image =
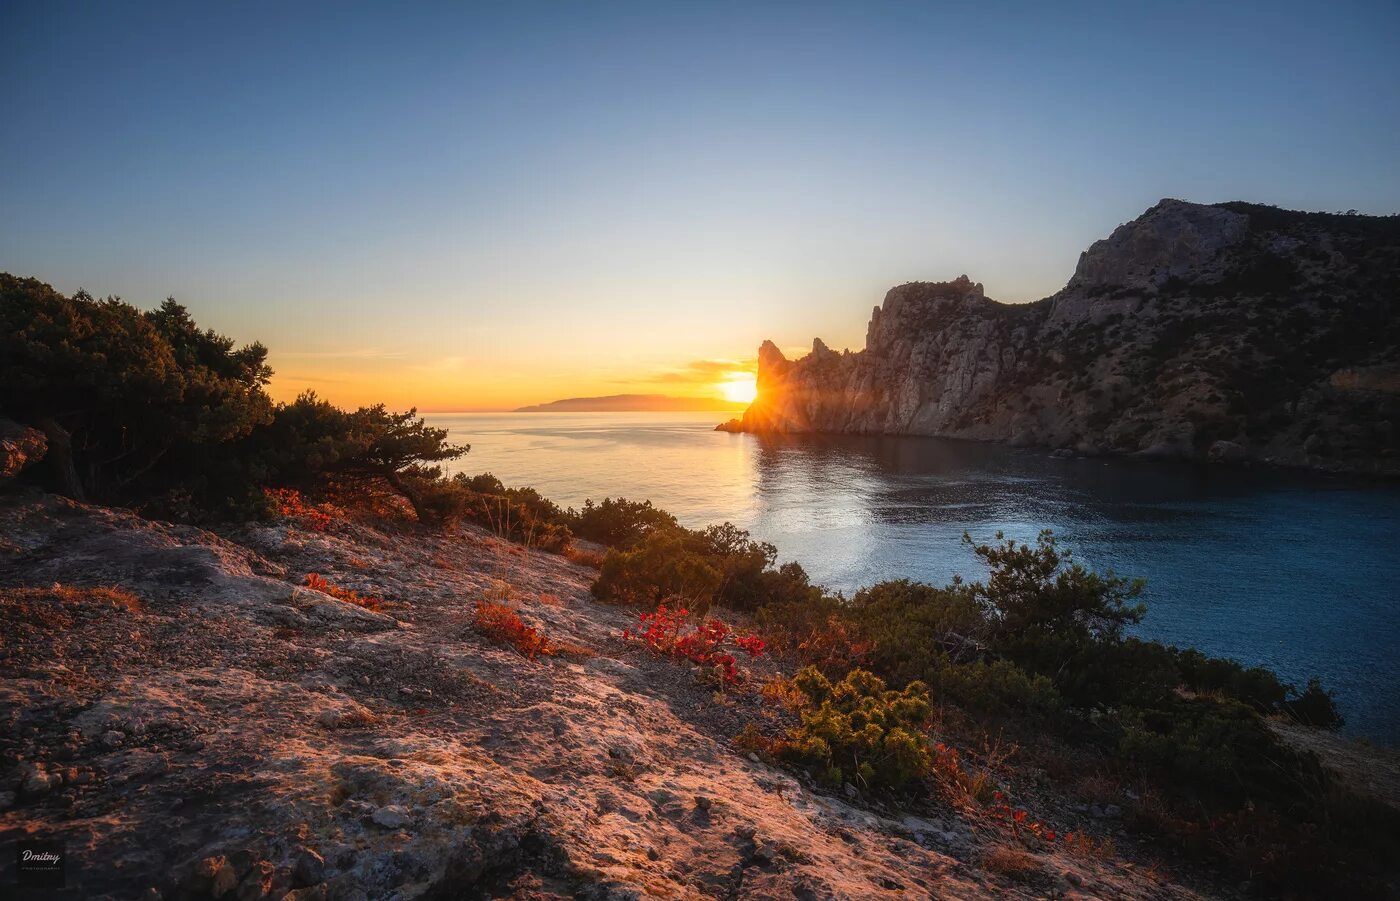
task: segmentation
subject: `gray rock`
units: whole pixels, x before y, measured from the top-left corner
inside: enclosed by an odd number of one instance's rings
[[[21,772],[20,790],[23,794],[31,796],[43,796],[62,784],[62,777],[59,773],[49,772],[42,763],[33,762],[26,765]]]
[[[390,805],[378,809],[372,814],[371,819],[375,824],[385,828],[392,829],[403,828],[411,823],[411,819],[405,810],[397,805]]]
[[[1208,459],[1214,462],[1239,462],[1247,458],[1247,452],[1243,446],[1235,442],[1226,440],[1217,440],[1211,446],[1208,452]]]
[[[23,469],[43,458],[47,450],[47,441],[43,433],[36,429],[20,424],[8,419],[0,419],[0,484],[18,475]]]
[[[320,854],[309,848],[300,845],[294,852],[292,866],[293,884],[298,887],[309,887],[322,882],[325,877],[325,863]]]

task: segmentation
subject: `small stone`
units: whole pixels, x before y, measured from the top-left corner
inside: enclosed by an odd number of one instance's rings
[[[197,895],[208,895],[218,898],[230,893],[238,884],[237,872],[225,856],[220,855],[206,858],[195,865],[185,883],[185,888],[191,893]]]
[[[272,886],[274,867],[270,862],[263,860],[254,864],[238,886],[235,897],[239,901],[262,901],[272,895]]]
[[[1061,879],[1070,885],[1077,887],[1083,886],[1083,879],[1078,874],[1070,870],[1066,870],[1061,875]]]
[[[761,761],[757,754],[753,752],[749,752],[747,756],[750,761],[754,763],[761,763]]]
[[[101,735],[101,743],[106,747],[110,749],[115,749],[121,747],[125,742],[126,737],[124,733],[116,730],[108,730]]]
[[[854,799],[858,797],[859,793],[857,789],[853,784],[848,782],[843,784],[843,790],[847,797],[851,799]]]
[[[45,795],[62,784],[62,776],[57,773],[50,773],[43,764],[35,762],[29,764],[22,770],[21,779],[21,792],[27,795],[36,796]]]
[[[707,796],[701,795],[696,795],[694,798],[694,806],[698,809],[704,811],[710,810],[712,806],[712,799]]]
[[[315,850],[302,846],[295,850],[292,863],[293,883],[298,887],[307,887],[323,882],[325,866],[324,860]]]
[[[315,886],[302,888],[291,891],[284,896],[282,901],[328,901],[329,895],[328,887],[323,883]]]
[[[374,823],[384,828],[395,829],[409,825],[411,820],[402,807],[391,805],[376,810],[371,818]]]

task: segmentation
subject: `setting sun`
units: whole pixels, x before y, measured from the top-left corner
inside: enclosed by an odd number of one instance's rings
[[[718,385],[721,392],[726,399],[730,401],[746,403],[752,403],[757,395],[756,377],[750,373],[734,373]]]

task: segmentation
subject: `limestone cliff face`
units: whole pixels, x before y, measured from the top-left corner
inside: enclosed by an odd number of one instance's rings
[[[935,435],[1104,452],[1238,460],[1254,458],[1289,464],[1362,471],[1400,472],[1396,426],[1400,403],[1400,218],[1298,213],[1239,203],[1208,206],[1166,199],[1082,253],[1076,272],[1061,292],[1035,303],[1011,305],[992,301],[966,276],[945,283],[912,283],[893,288],[871,316],[864,351],[835,353],[818,339],[807,356],[790,362],[771,341],[759,349],[758,399],[743,416],[742,428],[756,432],[840,432]]]

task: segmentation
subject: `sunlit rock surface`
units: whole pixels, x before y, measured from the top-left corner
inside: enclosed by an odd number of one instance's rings
[[[0,497],[0,586],[116,586],[135,603],[76,593],[64,600],[6,603],[0,672],[0,841],[31,835],[67,842],[70,898],[346,899],[471,898],[1040,898],[1048,891],[1091,897],[1196,898],[1197,892],[1165,879],[1143,880],[1130,860],[1045,851],[1029,884],[982,869],[982,856],[1000,840],[944,806],[912,815],[870,800],[822,793],[794,774],[763,765],[730,744],[744,722],[765,716],[756,691],[720,703],[684,669],[619,638],[632,615],[588,596],[594,571],[467,529],[448,535],[405,522],[371,525],[337,522],[321,533],[286,522],[231,528],[219,535],[31,493]],[[533,662],[478,636],[468,625],[473,600],[508,590],[524,618],[582,652]],[[308,572],[389,602],[376,613],[300,586]],[[11,856],[0,859],[0,880],[11,880]]]
[[[1201,205],[1167,199],[1086,250],[1065,290],[1038,302],[1012,305],[993,302],[966,276],[945,283],[912,283],[893,288],[871,316],[864,350],[837,354],[818,340],[809,355],[790,361],[769,341],[759,351],[758,398],[745,414],[741,426],[751,432],[838,432],[934,435],[1068,449],[1236,462],[1254,460],[1332,469],[1394,473],[1400,470],[1400,386],[1400,218],[1297,213],[1248,204]]]

